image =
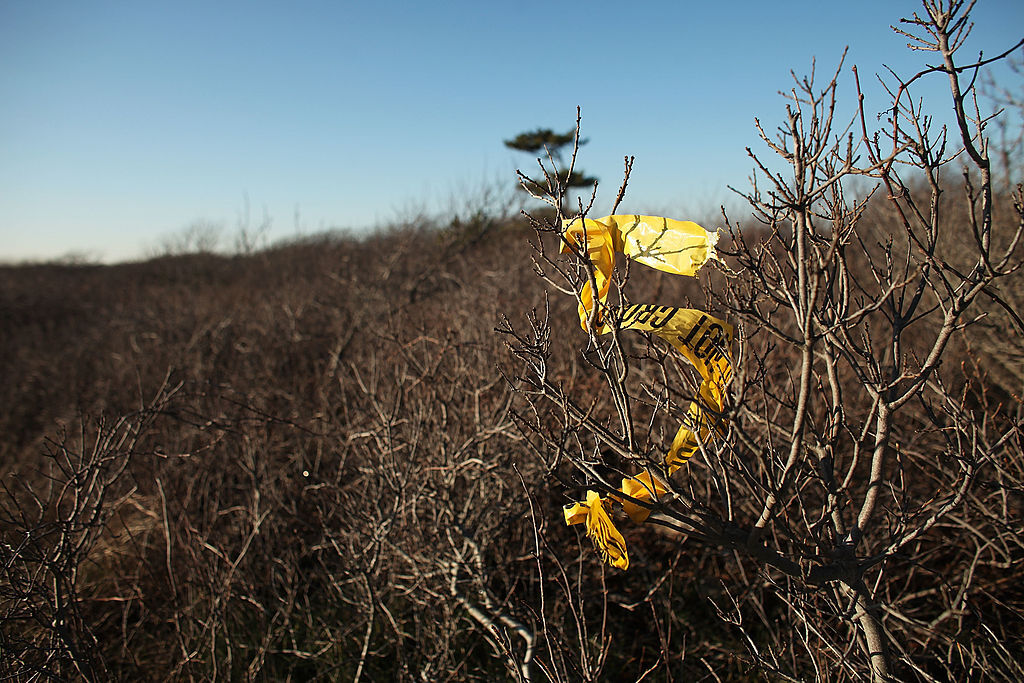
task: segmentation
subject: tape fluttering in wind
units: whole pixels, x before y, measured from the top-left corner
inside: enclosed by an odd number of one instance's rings
[[[624,253],[633,260],[671,274],[694,276],[707,261],[718,258],[715,249],[718,236],[693,222],[638,215],[616,215],[595,219],[565,221],[562,253],[584,248],[593,267],[593,283],[585,282],[580,296],[579,315],[582,328],[601,334],[611,331],[605,304],[609,291],[616,253]],[[695,367],[702,379],[698,392],[674,438],[664,462],[669,477],[705,443],[725,430],[720,420],[725,389],[732,376],[730,349],[735,333],[731,325],[703,311],[650,304],[635,304],[614,312],[619,328],[650,332],[666,340]],[[611,494],[606,498],[587,490],[586,501],[566,506],[564,512],[567,525],[585,523],[587,532],[604,559],[613,566],[626,570],[629,562],[624,540],[614,525],[604,505],[617,502],[635,523],[644,523],[650,511],[643,503],[653,504],[669,491],[651,471],[622,479],[621,496]]]
[[[709,260],[718,258],[714,248],[718,240],[718,232],[709,232],[694,222],[657,217],[633,215],[611,215],[603,218],[565,221],[562,254],[571,251],[573,247],[584,247],[593,266],[599,301],[604,304],[608,295],[616,252],[623,253],[638,262],[661,271],[679,275],[695,276],[700,268]],[[583,328],[588,330],[588,320],[594,309],[593,289],[589,281],[584,286],[581,294],[580,317]]]

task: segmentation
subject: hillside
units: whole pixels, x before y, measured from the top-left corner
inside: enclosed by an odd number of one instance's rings
[[[27,266],[2,269],[3,341],[4,567],[2,632],[6,675],[78,671],[90,677],[139,678],[189,677],[348,678],[359,672],[370,680],[401,678],[423,671],[465,680],[503,676],[496,643],[471,610],[482,607],[548,630],[541,655],[571,680],[585,675],[576,657],[608,676],[632,677],[661,659],[666,648],[677,652],[675,672],[715,670],[734,679],[746,670],[741,637],[711,609],[727,596],[725,557],[639,527],[628,533],[635,562],[628,573],[606,574],[572,529],[561,526],[559,507],[576,494],[557,482],[574,477],[563,465],[554,470],[511,414],[525,410],[508,381],[518,372],[498,328],[502,313],[520,319],[546,301],[524,227],[502,223],[443,231],[400,228],[364,239],[325,239],[241,257],[191,255],[113,266]],[[570,350],[584,340],[570,300],[552,295],[552,377],[605,406],[601,390]],[[637,290],[668,301],[700,296],[688,283],[638,275]],[[991,577],[983,590],[995,600],[1020,600],[1012,574]],[[606,635],[581,637],[575,623]],[[511,630],[505,645],[522,651]]]

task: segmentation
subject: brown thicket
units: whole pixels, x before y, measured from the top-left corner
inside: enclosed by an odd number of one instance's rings
[[[560,508],[587,488],[616,489],[621,474],[658,466],[696,387],[694,376],[663,343],[633,332],[596,337],[579,329],[575,298],[589,270],[579,255],[556,256],[564,189],[550,176],[551,212],[522,221],[494,201],[443,223],[419,219],[367,238],[323,238],[229,258],[204,253],[115,266],[23,266],[0,269],[0,434],[0,675],[11,679],[528,680],[967,680],[1024,678],[1024,436],[1021,431],[1022,191],[995,174],[982,101],[974,101],[976,63],[958,54],[970,7],[929,3],[907,29],[936,65],[925,74],[889,82],[893,98],[877,130],[869,101],[853,120],[839,121],[833,99],[844,82],[859,91],[856,75],[846,69],[824,84],[797,78],[778,133],[766,131],[745,216],[724,216],[723,266],[692,282],[622,265],[612,304],[631,301],[702,307],[738,326],[734,375],[722,420],[728,429],[678,472],[645,526],[617,518],[633,559],[627,573],[606,567],[578,531],[563,525]],[[947,80],[951,99],[921,104],[913,95],[920,78]],[[925,117],[953,103],[957,125],[943,132]]]

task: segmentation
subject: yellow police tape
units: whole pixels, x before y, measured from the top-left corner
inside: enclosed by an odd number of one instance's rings
[[[618,215],[595,219],[565,221],[563,252],[585,248],[593,267],[594,283],[597,289],[596,305],[592,284],[588,281],[583,287],[579,312],[582,327],[603,335],[611,330],[604,308],[609,291],[616,252],[621,252],[640,263],[669,273],[694,276],[708,260],[717,259],[715,248],[717,236],[693,222],[638,215]],[[650,332],[666,340],[696,368],[702,378],[697,397],[692,402],[665,458],[665,466],[670,476],[723,426],[718,418],[722,413],[725,388],[732,376],[730,350],[734,335],[733,326],[702,311],[638,303],[615,312],[619,328]],[[584,523],[589,536],[604,560],[616,567],[627,570],[629,562],[625,541],[614,525],[607,508],[617,501],[634,522],[641,523],[647,519],[650,510],[641,503],[654,503],[668,491],[649,471],[623,478],[620,497],[614,494],[604,497],[593,491],[587,491],[586,500],[566,506],[563,512],[568,525]]]

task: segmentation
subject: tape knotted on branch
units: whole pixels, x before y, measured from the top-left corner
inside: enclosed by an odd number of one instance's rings
[[[593,269],[593,286],[588,278],[580,294],[579,315],[582,328],[604,334],[612,330],[607,317],[606,302],[610,288],[616,253],[623,253],[636,262],[671,274],[694,276],[707,261],[718,258],[714,248],[719,236],[693,222],[638,215],[616,215],[595,219],[565,221],[563,253],[584,248]],[[725,431],[721,417],[725,389],[732,376],[731,346],[735,332],[731,325],[703,311],[651,304],[636,304],[617,310],[618,328],[649,332],[666,340],[693,365],[703,379],[664,460],[664,466],[670,477],[706,442]],[[621,496],[611,494],[605,498],[593,491],[587,491],[586,501],[566,506],[564,512],[567,525],[583,523],[603,558],[612,565],[626,570],[629,563],[624,540],[615,527],[604,505],[619,502],[628,516],[637,524],[646,521],[650,510],[641,503],[653,504],[668,491],[650,471],[622,479]]]

